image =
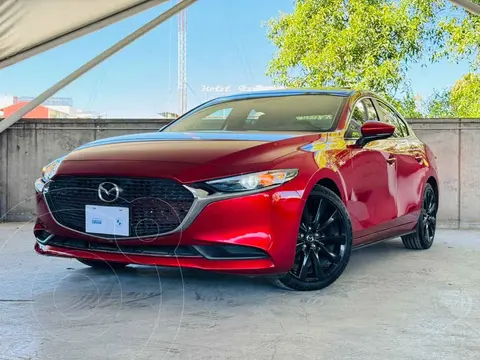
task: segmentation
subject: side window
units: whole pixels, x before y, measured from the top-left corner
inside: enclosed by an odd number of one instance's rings
[[[353,110],[348,128],[345,134],[345,138],[349,139],[353,139],[361,137],[361,127],[365,121],[370,120],[371,115],[369,112],[369,108],[367,104],[366,100],[360,100],[355,106]],[[373,107],[370,100],[368,100],[372,106]],[[376,114],[374,107],[373,110]]]
[[[399,116],[395,114],[395,115],[397,118],[401,128],[402,128],[403,136],[406,137],[410,135],[408,128],[404,120],[399,117]]]
[[[379,121],[379,118],[376,110],[371,99],[366,99],[362,101],[364,101],[367,113],[367,120],[372,121]]]
[[[382,114],[383,120],[384,121],[396,127],[393,137],[398,138],[405,137],[409,135],[408,129],[402,119],[397,116],[394,111],[393,111],[387,106],[381,102],[377,102],[380,110]]]

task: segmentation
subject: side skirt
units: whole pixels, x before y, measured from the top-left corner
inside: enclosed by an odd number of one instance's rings
[[[406,230],[400,230],[396,232],[392,231],[392,229],[365,236],[359,239],[366,238],[374,238],[375,240],[363,242],[357,245],[354,245],[352,250],[355,250],[363,248],[386,241],[394,239],[403,236],[414,233],[415,232],[415,228],[417,224],[416,222],[407,225],[411,225],[414,229]],[[404,228],[407,226],[405,225],[402,225],[399,227]]]

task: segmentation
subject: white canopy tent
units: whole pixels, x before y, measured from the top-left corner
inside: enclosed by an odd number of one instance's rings
[[[56,0],[0,0],[0,69],[7,67],[25,59],[65,43],[163,3],[168,0]],[[82,75],[135,40],[195,2],[197,0],[181,0],[174,6],[90,61],[37,97],[14,114],[0,122],[0,133],[57,92]],[[480,5],[475,4],[470,0],[449,0],[473,13],[480,15]]]
[[[112,24],[145,10],[165,2],[167,0],[100,0],[96,1],[76,0],[0,0],[0,69],[8,66],[62,44]],[[20,119],[26,114],[82,75],[148,32],[194,3],[198,0],[181,0],[175,5],[100,54],[38,96],[9,117],[0,122],[0,133]]]
[[[52,0],[41,1],[37,0],[0,0],[0,69],[74,39],[114,23],[164,2],[168,0],[119,0],[109,1],[101,0],[97,1],[71,0],[56,1]]]
[[[480,15],[480,5],[476,3],[475,3],[471,0],[450,0],[451,2],[464,8],[468,11],[476,15]]]

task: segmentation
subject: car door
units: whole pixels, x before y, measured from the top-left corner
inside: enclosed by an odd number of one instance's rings
[[[426,158],[425,149],[422,142],[412,133],[410,128],[393,107],[380,100],[375,101],[381,121],[389,123],[395,126],[396,130],[390,142],[391,146],[388,150],[392,152],[396,157],[397,169],[397,209],[398,213],[397,226],[417,220],[419,203],[422,195],[424,177],[426,170]]]
[[[361,148],[353,146],[355,142],[361,135],[361,126],[366,120],[378,121],[379,118],[371,98],[364,98],[357,101],[353,107],[351,116],[348,122],[345,137],[347,147],[351,151],[352,165],[345,177],[347,192],[347,208],[352,219],[355,243],[358,244],[363,242],[362,237],[387,229],[395,220],[397,215],[396,194],[396,183],[397,179],[394,155],[388,151],[388,140],[380,140],[371,142]]]

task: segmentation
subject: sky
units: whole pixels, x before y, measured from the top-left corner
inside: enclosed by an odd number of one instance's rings
[[[268,63],[276,50],[266,37],[267,28],[261,25],[281,12],[293,12],[293,0],[200,0],[187,9],[187,61],[188,109],[218,94],[204,92],[206,86],[230,86],[231,92],[236,92],[242,86],[270,86],[272,81],[265,75]],[[177,112],[177,17],[174,17],[110,58],[55,95],[73,98],[74,106],[85,111],[94,111],[111,118],[133,118],[158,117],[158,113],[166,111]],[[169,0],[165,4],[130,18],[94,33],[24,61],[0,71],[0,95],[36,96],[101,52],[152,19],[172,5],[175,1]],[[414,92],[427,97],[436,89],[442,89],[450,86],[468,70],[467,64],[454,64],[444,61],[427,67],[414,66],[409,74]]]

